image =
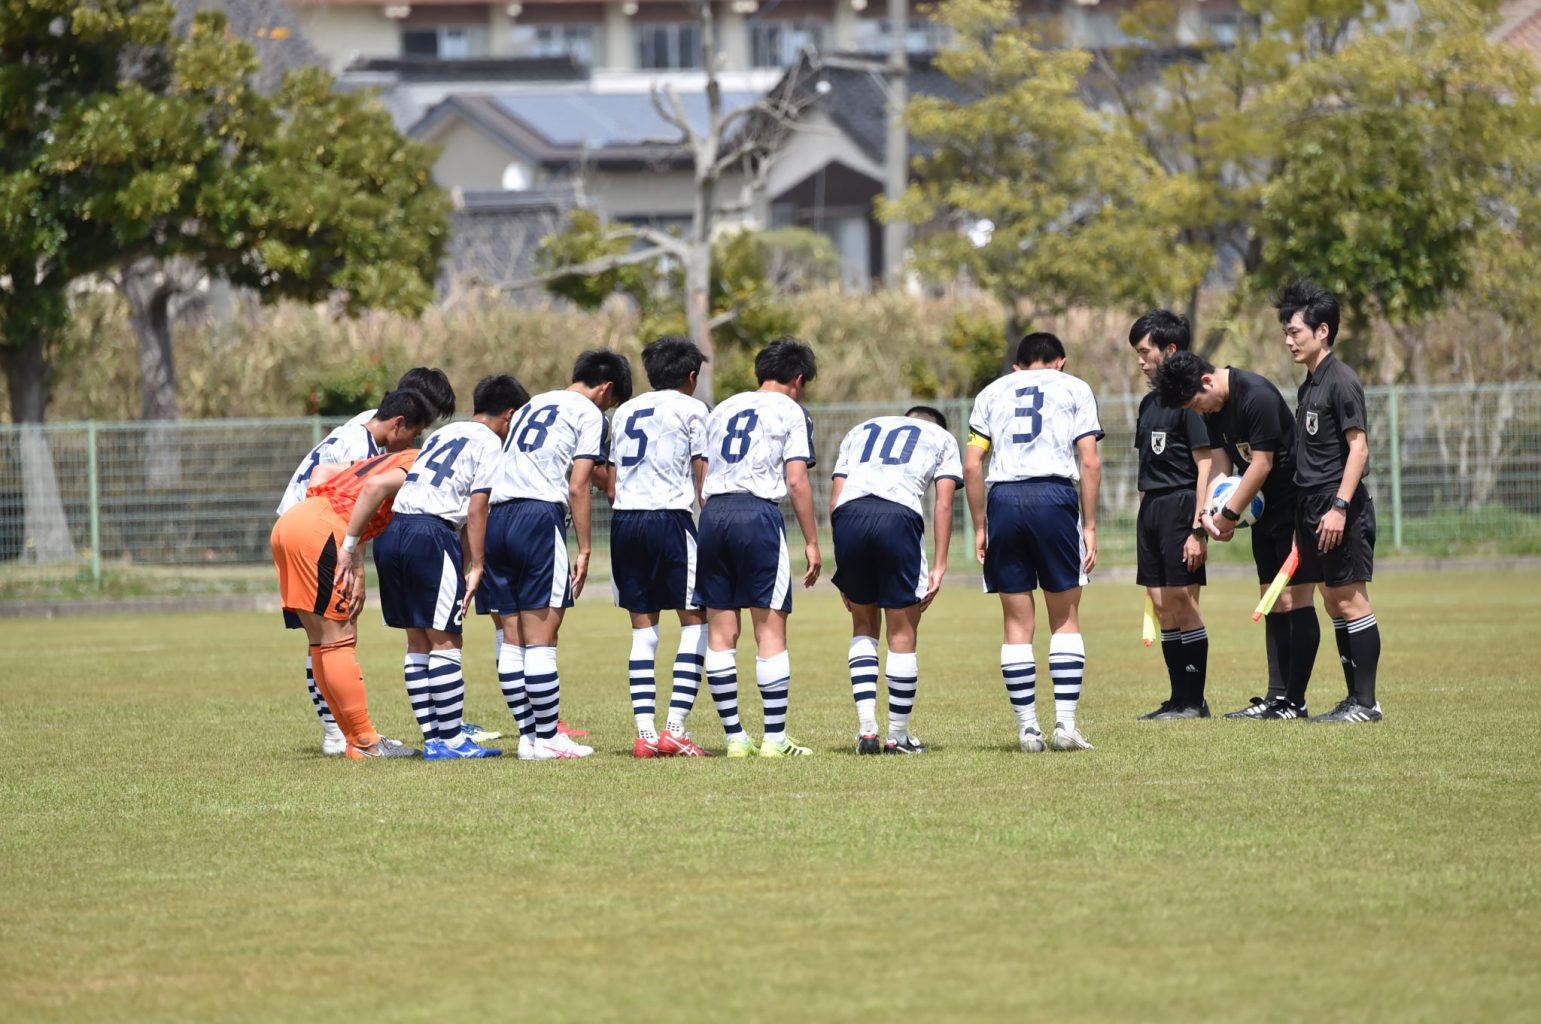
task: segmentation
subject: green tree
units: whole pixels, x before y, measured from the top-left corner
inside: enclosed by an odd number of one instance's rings
[[[1034,26],[1018,23],[1016,6],[1008,0],[945,0],[935,16],[955,30],[956,44],[937,56],[937,65],[962,89],[963,98],[919,97],[910,102],[906,115],[910,134],[924,154],[913,162],[914,180],[902,200],[880,212],[931,229],[915,245],[921,270],[942,278],[964,276],[995,294],[1008,312],[1008,333],[1018,334],[1023,316],[1061,311],[1069,305],[1143,303],[1195,284],[1203,269],[1151,205],[1159,203],[1159,166],[1120,124],[1111,124],[1083,101],[1081,89],[1092,57],[1084,52],[1050,46]]]

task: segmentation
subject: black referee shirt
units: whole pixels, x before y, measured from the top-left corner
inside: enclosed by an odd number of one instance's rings
[[[1211,444],[1202,417],[1189,409],[1163,407],[1157,400],[1153,391],[1142,398],[1139,408],[1134,446],[1139,453],[1138,489],[1142,492],[1160,491],[1176,488],[1194,489],[1197,484],[1197,471],[1192,454],[1193,448],[1208,449]]]
[[[1295,424],[1288,407],[1278,389],[1269,381],[1259,375],[1233,367],[1226,367],[1229,371],[1229,397],[1219,412],[1203,416],[1211,444],[1224,448],[1231,458],[1236,474],[1242,474],[1251,464],[1253,451],[1273,453],[1273,466],[1262,488],[1266,503],[1289,498],[1296,488],[1294,477]]]
[[[1315,490],[1340,485],[1344,473],[1348,448],[1346,432],[1351,429],[1367,430],[1365,393],[1361,381],[1353,369],[1329,352],[1313,372],[1309,372],[1299,388],[1296,413],[1295,480],[1301,489]]]

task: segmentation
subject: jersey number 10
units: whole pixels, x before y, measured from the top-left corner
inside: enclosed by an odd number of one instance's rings
[[[882,463],[886,465],[907,465],[914,454],[921,432],[921,427],[911,424],[903,425],[889,431],[879,447],[878,441],[883,432],[882,427],[875,423],[868,423],[865,428],[869,433],[859,459],[862,464],[871,461],[875,449]]]

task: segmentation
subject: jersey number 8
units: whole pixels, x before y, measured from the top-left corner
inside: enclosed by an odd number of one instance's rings
[[[728,420],[726,434],[721,446],[721,453],[724,460],[729,463],[738,463],[744,458],[748,450],[751,436],[758,422],[757,413],[750,408],[736,414]]]

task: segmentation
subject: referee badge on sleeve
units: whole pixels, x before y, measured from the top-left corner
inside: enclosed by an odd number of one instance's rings
[[[1305,416],[1305,429],[1308,434],[1313,436],[1317,434],[1319,425],[1318,412],[1313,410],[1307,410]]]
[[[1167,438],[1167,433],[1164,431],[1152,431],[1150,438],[1150,447],[1153,454],[1160,455],[1165,451]]]

